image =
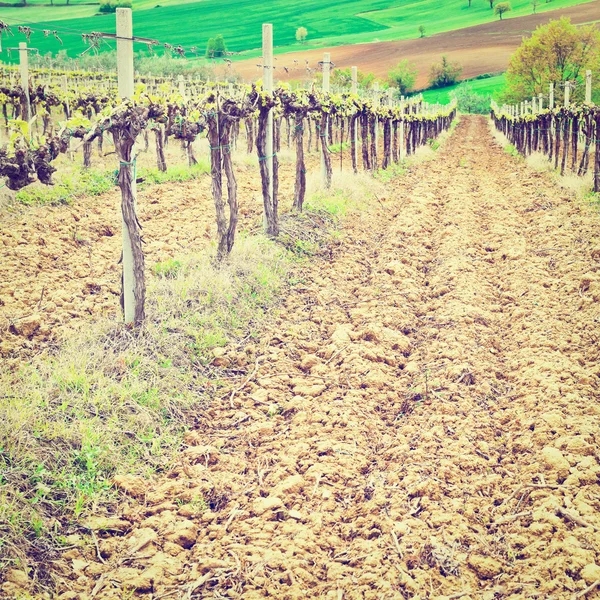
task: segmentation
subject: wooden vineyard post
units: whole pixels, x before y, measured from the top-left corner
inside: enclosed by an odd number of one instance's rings
[[[327,164],[328,140],[327,136],[328,128],[330,125],[328,117],[324,114],[321,119],[321,130],[320,128],[319,133],[321,152],[321,174],[323,187],[328,189],[331,185],[331,177],[329,173],[329,169]],[[330,92],[330,68],[331,58],[330,53],[324,53],[323,65],[322,70],[323,78],[322,91],[328,95]]]
[[[141,230],[136,211],[135,145],[126,156],[117,148],[120,161],[118,181],[121,189],[122,201],[122,306],[125,324],[139,324],[145,319],[145,296],[144,257],[142,247]],[[118,96],[123,100],[131,99],[134,94],[133,43],[132,11],[128,8],[116,8],[117,62]]]
[[[592,71],[590,70],[586,70],[585,89],[585,102],[590,103],[591,103],[592,99]]]
[[[22,120],[29,122],[31,118],[31,111],[29,89],[29,80],[28,51],[26,42],[19,42],[19,68],[21,84],[24,92],[25,100],[23,107],[23,111]]]
[[[355,96],[358,92],[358,69],[356,66],[352,66],[351,71],[352,82],[351,85],[351,93]]]

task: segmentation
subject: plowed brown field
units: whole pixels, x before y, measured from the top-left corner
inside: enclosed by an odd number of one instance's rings
[[[131,496],[111,523],[120,533],[99,533],[98,553],[72,550],[53,566],[64,598],[122,599],[128,588],[147,598],[334,598],[470,598],[474,599],[571,598],[600,579],[600,439],[599,368],[600,230],[597,212],[506,154],[493,140],[484,117],[465,118],[435,160],[416,167],[391,186],[384,202],[345,224],[344,236],[331,259],[314,262],[304,271],[305,285],[292,291],[265,334],[256,368],[231,389],[248,381],[228,402],[214,402],[187,440],[175,467],[165,478],[150,482],[124,477],[116,483]]]

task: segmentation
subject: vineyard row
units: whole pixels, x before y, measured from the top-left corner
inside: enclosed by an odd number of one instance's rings
[[[542,94],[528,103],[500,107],[492,102],[491,115],[497,130],[504,134],[519,153],[526,156],[536,153],[543,153],[562,176],[569,172],[581,177],[587,175],[591,168],[593,175],[593,192],[600,193],[600,108],[591,102],[591,71],[586,74],[586,91],[584,103],[574,103],[570,102],[570,82],[565,83],[563,106],[555,106],[554,97],[554,84],[549,85],[549,106],[544,108]]]
[[[233,95],[217,86],[189,98],[175,85],[164,84],[150,93],[144,85],[134,86],[131,9],[117,9],[117,32],[121,29],[118,97],[90,92],[75,98],[64,98],[42,86],[0,86],[0,98],[6,122],[12,129],[9,144],[0,149],[0,173],[10,190],[19,190],[36,180],[52,185],[52,174],[57,170],[51,163],[62,153],[72,151],[71,138],[80,138],[89,159],[92,141],[110,134],[119,162],[117,181],[120,188],[123,223],[123,274],[121,302],[126,323],[140,324],[144,321],[146,292],[142,230],[136,211],[136,143],[153,131],[156,143],[158,167],[165,171],[163,145],[170,136],[185,143],[190,162],[194,161],[192,142],[204,133],[209,141],[213,201],[215,206],[217,229],[217,259],[223,261],[233,248],[238,220],[237,184],[231,155],[243,123],[248,151],[254,148],[257,154],[261,181],[266,235],[276,237],[279,233],[279,163],[277,155],[281,145],[282,122],[286,123],[296,151],[296,164],[293,208],[302,211],[306,188],[305,128],[320,148],[323,184],[330,188],[332,176],[331,144],[335,135],[342,142],[348,140],[353,171],[386,169],[448,130],[456,114],[456,104],[424,110],[422,104],[365,99],[353,93],[334,94],[329,92],[329,58],[324,63],[324,90],[291,90],[285,86],[273,87],[272,72],[266,59],[263,83],[237,88]],[[7,119],[6,106],[13,105],[14,115],[30,116],[32,106],[43,121],[43,135],[32,136],[32,119]],[[58,128],[53,122],[52,110],[59,106],[70,113],[76,107],[88,116],[74,115]],[[380,130],[382,134],[382,155],[378,155]],[[269,57],[268,47],[262,54]]]

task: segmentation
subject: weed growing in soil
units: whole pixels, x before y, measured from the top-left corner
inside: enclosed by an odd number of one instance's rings
[[[17,192],[16,199],[21,204],[38,206],[70,204],[79,197],[90,196],[98,196],[115,188],[115,172],[110,170],[102,170],[90,168],[63,175],[61,180],[53,186],[47,186],[37,183],[27,187]],[[166,172],[162,172],[155,168],[140,168],[136,176],[143,181],[139,185],[158,184],[170,182],[183,182],[199,178],[210,171],[210,167],[207,161],[200,160],[197,164],[191,167],[183,165],[177,165],[168,167]]]
[[[52,205],[71,204],[75,198],[85,196],[97,196],[110,190],[115,186],[114,175],[113,171],[104,171],[93,169],[87,169],[64,176],[61,181],[52,186],[46,186],[42,184],[34,184],[17,192],[15,200],[26,205]]]
[[[214,358],[213,349],[245,336],[258,336],[261,321],[286,282],[289,261],[281,247],[263,237],[240,237],[228,264],[218,269],[205,254],[158,265],[149,289],[148,322],[137,332],[106,320],[78,332],[53,356],[24,365],[18,373],[0,375],[0,437],[3,441],[0,454],[0,568],[43,553],[46,560],[62,545],[55,526],[63,519],[98,511],[115,500],[110,477],[120,472],[148,474],[165,469],[180,443],[194,412],[204,409],[211,400],[218,398],[222,382],[212,369],[205,368]],[[239,368],[253,358],[241,356]]]
[[[154,274],[160,277],[174,278],[181,269],[182,265],[181,261],[173,259],[169,259],[162,262],[158,262],[153,266],[153,270]]]
[[[344,151],[349,150],[350,146],[350,142],[344,142],[342,143],[337,143],[330,146],[329,145],[329,149],[330,153],[338,154],[341,152],[339,151]]]
[[[157,184],[172,182],[184,182],[200,178],[201,176],[210,172],[210,166],[207,160],[200,159],[197,164],[192,166],[180,165],[169,166],[165,172],[161,172],[156,168],[141,168],[137,176],[144,180],[140,185]]]
[[[504,147],[504,151],[511,156],[516,157],[520,157],[520,155],[518,151],[514,145],[510,144],[509,144]]]
[[[276,304],[283,288],[301,281],[293,276],[292,264],[308,255],[323,253],[329,243],[334,243],[337,219],[364,204],[374,184],[367,176],[348,183],[339,177],[330,192],[315,189],[307,202],[305,213],[284,215],[279,241],[241,234],[228,263],[215,266],[209,253],[172,259],[153,265],[148,297],[148,319],[143,328],[134,331],[112,321],[100,321],[70,337],[53,356],[39,358],[21,367],[20,372],[0,374],[0,440],[0,569],[51,560],[66,543],[63,536],[78,530],[71,521],[91,513],[102,514],[118,499],[110,480],[118,473],[149,475],[166,470],[194,415],[222,396],[223,375],[230,368],[246,370],[253,362],[252,340],[258,339],[265,314]],[[244,339],[235,365],[219,362],[219,347],[238,344]],[[195,502],[200,510],[206,503],[202,497]],[[201,165],[192,172],[202,173]]]

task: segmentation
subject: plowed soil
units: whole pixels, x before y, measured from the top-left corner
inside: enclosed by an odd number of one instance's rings
[[[0,209],[2,224],[0,234],[0,359],[16,367],[20,361],[56,344],[66,330],[98,316],[115,316],[119,313],[121,232],[119,216],[120,193],[116,190],[97,197],[87,197],[75,200],[72,205],[20,208],[15,215]],[[214,240],[216,229],[209,174],[199,179],[173,185],[154,185],[138,192],[139,214],[144,233],[146,268],[149,273],[157,262],[202,250]],[[255,219],[260,219],[260,182],[257,168],[242,162],[236,166],[239,189],[241,228],[249,228]],[[293,180],[291,163],[282,163],[282,191],[289,196]],[[184,160],[173,143],[169,148],[169,165]],[[140,155],[144,165],[153,166],[154,152]],[[316,154],[308,159],[316,161]]]
[[[305,286],[291,291],[264,337],[256,365],[223,400],[216,400],[189,435],[175,468],[165,478],[151,483],[127,476],[115,482],[130,498],[108,524],[90,523],[98,532],[98,553],[71,550],[53,566],[65,598],[121,599],[126,589],[147,598],[387,598],[571,598],[600,579],[600,440],[599,367],[600,231],[596,212],[508,155],[493,141],[484,117],[465,118],[435,160],[417,167],[391,186],[381,205],[346,223],[343,239],[330,260],[315,261],[305,270]]]
[[[318,69],[317,63],[323,60],[323,52],[330,52],[332,60],[338,68],[348,68],[355,65],[363,72],[386,78],[389,71],[401,61],[406,59],[415,64],[418,71],[416,89],[427,87],[430,67],[444,55],[463,66],[462,77],[468,79],[486,73],[492,73],[506,70],[510,56],[519,47],[523,38],[539,26],[564,16],[570,17],[573,24],[586,24],[600,20],[600,0],[563,9],[510,19],[496,20],[486,24],[435,35],[421,39],[368,43],[301,51],[279,55],[276,64],[276,78],[281,80],[302,79],[305,75],[305,61],[309,61],[309,68]],[[256,66],[260,59],[251,59],[234,63],[234,67],[247,81],[256,79],[258,70]],[[282,67],[288,68],[287,74]],[[298,67],[293,63],[298,60]]]

